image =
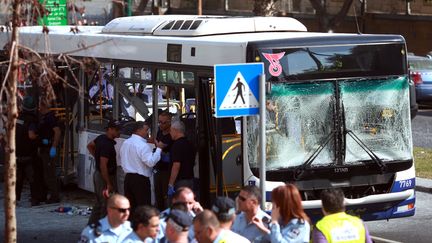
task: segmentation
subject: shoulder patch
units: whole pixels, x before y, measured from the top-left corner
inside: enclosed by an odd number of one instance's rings
[[[79,243],[87,243],[89,241],[88,237],[84,236],[81,236],[78,242]]]
[[[289,235],[290,238],[297,238],[299,236],[300,232],[301,231],[297,228],[294,228],[290,230]]]

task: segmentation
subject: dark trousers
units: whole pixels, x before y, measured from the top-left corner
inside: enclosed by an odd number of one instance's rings
[[[193,183],[193,178],[191,179],[184,179],[176,180],[175,184],[174,186],[176,190],[181,187],[187,187],[191,189],[193,192],[194,188],[194,185],[193,187],[194,181]]]
[[[187,187],[193,191],[194,191],[193,180],[194,179],[179,179],[181,180],[176,180],[174,187],[176,191],[180,188],[183,187]],[[172,196],[168,199],[171,204],[172,202]]]
[[[46,200],[46,193],[44,187],[44,181],[43,176],[42,163],[40,159],[36,154],[31,156],[23,157],[17,157],[17,175],[16,190],[16,194],[17,200],[21,200],[21,194],[23,186],[25,179],[29,182],[30,188],[31,198],[32,202],[38,202]]]
[[[59,189],[58,180],[56,172],[56,158],[58,157],[51,158],[49,154],[50,147],[49,146],[47,147],[40,148],[40,149],[39,153],[42,160],[43,166],[43,171],[45,184],[47,189],[50,194],[50,198],[55,199],[59,199]]]
[[[33,160],[34,183],[34,187],[35,197],[36,201],[46,201],[47,197],[47,191],[44,180],[43,168],[43,164],[42,160],[39,156],[35,156]]]
[[[156,207],[161,211],[165,210],[168,206],[169,204],[167,195],[168,183],[169,183],[170,171],[166,170],[168,171],[158,171],[154,176],[155,198],[156,196]]]
[[[125,195],[129,199],[131,207],[131,213],[137,206],[144,205],[151,205],[151,187],[149,178],[145,176],[133,173],[127,173],[125,177],[124,187]]]
[[[93,204],[92,212],[89,218],[88,223],[89,224],[94,224],[98,222],[101,218],[105,217],[107,213],[106,204],[106,199],[103,194],[103,190],[106,189],[106,183],[102,177],[101,173],[98,171],[96,169],[93,175],[94,191],[96,199],[94,206]],[[112,185],[117,185],[113,182],[116,182],[115,175],[109,175],[110,179]]]
[[[26,178],[29,183],[30,187],[30,191],[32,199],[34,198],[34,181],[33,162],[32,164],[33,157],[29,156],[25,156],[27,157],[17,157],[16,162],[17,160],[17,172],[16,177],[17,175],[16,184],[16,200],[20,201],[21,197],[21,194],[23,186],[25,180]]]

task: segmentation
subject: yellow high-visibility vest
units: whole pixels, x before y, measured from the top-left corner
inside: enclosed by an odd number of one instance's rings
[[[317,229],[321,231],[327,240],[328,243],[334,243],[338,242],[343,243],[364,243],[366,239],[365,232],[365,228],[362,220],[356,217],[349,215],[344,212],[340,212],[342,213],[337,213],[326,216],[322,219],[316,224]]]

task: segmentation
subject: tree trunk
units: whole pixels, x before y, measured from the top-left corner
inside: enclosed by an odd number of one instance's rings
[[[202,15],[202,0],[198,0],[197,3],[197,15]]]
[[[145,11],[149,0],[141,0],[135,12],[134,11],[134,15],[144,15],[144,13]]]
[[[319,31],[324,32],[326,32],[333,31],[333,27],[334,28],[340,25],[340,24],[345,18],[353,2],[353,0],[344,0],[343,6],[341,8],[336,15],[332,16],[327,12],[327,8],[326,1],[318,0],[309,0],[311,4],[316,11],[316,15],[319,22],[318,24],[319,28]]]
[[[125,16],[125,4],[123,0],[114,0],[113,2],[112,0],[113,12],[113,18],[116,18]]]
[[[15,0],[13,3],[12,28],[12,34],[10,54],[11,56],[11,71],[7,80],[6,86],[7,106],[8,109],[6,125],[5,174],[5,198],[4,202],[5,214],[5,243],[13,243],[17,242],[16,214],[15,215],[16,197],[15,191],[16,183],[16,175],[15,132],[17,113],[17,86],[19,63],[18,42],[19,44],[19,27],[21,23],[21,17],[20,19],[22,0]]]

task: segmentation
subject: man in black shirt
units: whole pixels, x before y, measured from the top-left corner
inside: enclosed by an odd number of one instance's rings
[[[37,179],[43,179],[40,174],[35,174],[34,166],[36,162],[37,158],[38,145],[37,142],[37,127],[38,123],[36,113],[35,115],[36,105],[31,96],[26,96],[23,100],[19,115],[16,122],[16,145],[17,167],[16,197],[18,201],[20,200],[24,179],[28,180],[30,185],[31,201],[32,206],[39,205],[39,201],[42,200],[42,183]],[[42,178],[35,178],[40,177]]]
[[[93,206],[92,213],[89,219],[88,224],[95,223],[106,215],[106,198],[108,198],[110,194],[116,191],[115,184],[116,180],[115,179],[117,163],[116,164],[115,138],[119,138],[121,126],[120,121],[112,120],[108,124],[105,134],[100,135],[94,140],[87,145],[87,148],[90,153],[95,159],[96,169],[93,176],[94,188],[96,199],[95,205]]]
[[[170,151],[173,141],[170,134],[171,122],[171,113],[165,111],[160,114],[158,118],[159,129],[157,133],[156,140],[161,142],[167,146],[162,149],[161,158],[154,168],[156,172],[154,176],[154,181],[156,201],[156,205],[159,210],[163,210],[168,207],[167,198],[167,192],[171,166],[171,162]]]
[[[168,188],[168,196],[170,196],[174,193],[174,189],[181,187],[188,187],[193,189],[193,184],[194,172],[193,170],[195,162],[195,151],[191,142],[186,139],[185,134],[185,127],[182,121],[174,121],[171,125],[170,133],[172,138],[174,142],[171,147],[170,153],[171,157],[172,165]]]
[[[45,100],[41,100],[39,104],[39,112],[40,116],[39,123],[39,136],[41,142],[39,150],[39,154],[42,160],[43,164],[43,171],[45,184],[50,194],[50,198],[45,203],[58,203],[60,200],[59,191],[59,187],[57,179],[56,169],[57,165],[57,147],[59,144],[61,133],[60,127],[57,119],[55,116],[54,112],[49,109],[50,107],[49,102]]]

